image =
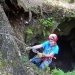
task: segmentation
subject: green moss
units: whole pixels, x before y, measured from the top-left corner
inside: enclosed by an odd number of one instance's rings
[[[8,64],[12,67],[16,67],[18,65],[19,61],[18,60],[14,61],[12,60],[8,60]]]
[[[5,64],[3,60],[0,60],[0,66],[3,67],[5,66]]]

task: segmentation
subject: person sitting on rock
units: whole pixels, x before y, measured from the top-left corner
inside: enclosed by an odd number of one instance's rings
[[[57,44],[57,42],[58,38],[56,34],[50,34],[48,38],[48,40],[41,44],[30,47],[26,47],[27,50],[30,49],[34,50],[33,49],[35,50],[41,48],[43,48],[43,53],[38,53],[38,55],[30,59],[30,62],[35,63],[40,63],[42,61],[42,62],[39,67],[40,69],[44,70],[46,66],[50,66],[49,65],[52,61],[52,59],[56,53],[57,55],[59,51],[59,48]],[[40,59],[45,58],[43,60]]]

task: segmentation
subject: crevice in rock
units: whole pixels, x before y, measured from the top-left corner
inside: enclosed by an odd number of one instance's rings
[[[13,14],[19,13],[19,10],[23,7],[18,6],[17,0],[5,0],[5,2],[10,11],[12,11]]]

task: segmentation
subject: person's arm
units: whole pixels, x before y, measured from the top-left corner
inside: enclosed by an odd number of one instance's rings
[[[26,49],[38,49],[42,47],[41,43],[40,45],[36,45],[31,47],[26,47]]]
[[[42,47],[41,43],[40,45],[38,45],[32,46],[32,49],[38,49]]]
[[[46,44],[49,42],[47,41],[41,44],[30,47],[26,47],[27,50],[33,49],[37,49],[42,48],[44,49]]]

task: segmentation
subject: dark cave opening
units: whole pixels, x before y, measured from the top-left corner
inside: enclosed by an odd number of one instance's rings
[[[54,69],[55,67],[60,69],[64,71],[64,72],[71,71],[74,69],[74,65],[75,59],[73,55],[73,53],[70,41],[68,39],[67,41],[67,36],[61,35],[63,36],[59,37],[59,39],[57,43],[58,43],[59,49],[59,53],[60,54],[56,55],[57,59],[53,61],[54,62],[50,65],[51,69]]]

